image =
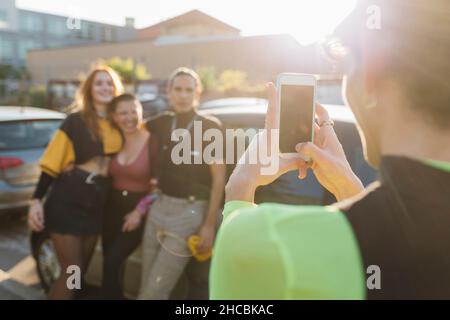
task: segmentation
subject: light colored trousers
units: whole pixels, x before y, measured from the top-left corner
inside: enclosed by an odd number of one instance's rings
[[[141,285],[138,299],[154,299],[167,300],[190,259],[190,257],[184,257],[173,254],[164,248],[168,248],[182,255],[189,255],[189,252],[186,241],[177,240],[172,237],[157,238],[157,225],[168,232],[173,233],[182,238],[187,240],[192,234],[197,234],[203,222],[207,209],[208,202],[202,200],[190,201],[186,199],[175,198],[162,194],[156,202],[151,206],[148,216],[143,237],[142,248],[142,264]]]

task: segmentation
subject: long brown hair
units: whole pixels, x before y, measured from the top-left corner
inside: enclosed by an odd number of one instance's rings
[[[122,82],[119,75],[111,68],[105,65],[101,65],[93,67],[90,72],[86,79],[82,82],[77,92],[74,104],[76,109],[81,111],[82,118],[85,122],[87,127],[94,139],[100,139],[100,134],[97,120],[98,116],[95,108],[92,93],[92,87],[96,74],[100,72],[105,72],[111,77],[114,88],[114,96],[120,95],[123,91],[123,87]]]

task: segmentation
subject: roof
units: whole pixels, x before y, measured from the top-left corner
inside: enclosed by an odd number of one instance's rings
[[[46,16],[60,18],[65,19],[72,18],[69,16],[65,16],[60,14],[44,12],[40,11],[36,11],[29,9],[16,8],[19,11],[34,14],[42,16]],[[86,19],[80,19],[80,21],[94,24],[98,25],[107,26],[118,28],[129,28],[129,27],[121,25],[108,23],[108,22],[97,21]]]
[[[196,9],[163,21],[145,28],[139,30],[140,34],[144,34],[148,37],[156,37],[160,35],[160,31],[170,25],[180,25],[187,24],[193,22],[198,22],[200,21],[207,24],[214,24],[230,30],[236,32],[240,32],[240,30],[199,10]]]
[[[59,119],[63,119],[67,116],[63,113],[42,108],[28,107],[6,106],[0,106],[0,121],[5,121],[28,120],[36,120]]]

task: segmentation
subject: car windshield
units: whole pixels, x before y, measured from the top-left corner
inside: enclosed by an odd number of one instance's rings
[[[61,120],[30,120],[26,121],[0,122],[0,150],[12,150],[23,149],[42,148],[47,145],[53,134],[60,124]]]

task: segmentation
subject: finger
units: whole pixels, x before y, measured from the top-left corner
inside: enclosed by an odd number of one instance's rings
[[[306,142],[308,143],[301,143],[296,145],[296,151],[303,157],[309,158],[310,159],[315,163],[321,163],[326,157],[326,153],[325,155],[324,151],[314,144],[310,142]]]
[[[315,111],[318,121],[319,124],[323,122],[324,121],[329,120],[330,118],[328,111],[319,103],[317,102],[315,106]]]
[[[128,228],[128,222],[127,221],[123,224],[122,231],[123,232],[127,232]]]
[[[205,244],[206,244],[204,239],[202,239],[198,245],[197,247],[197,251],[202,254],[203,253],[205,252]]]
[[[335,151],[339,150],[334,146],[339,145],[339,141],[334,129],[333,126],[328,125],[321,127],[320,126],[323,122],[330,119],[328,112],[323,106],[316,102],[316,114],[319,126],[319,131],[320,132],[316,132],[316,127],[315,130],[315,134],[317,133],[318,139],[316,144],[322,147],[326,147],[324,142],[329,141],[328,145],[332,147],[334,152]]]
[[[317,123],[314,123],[314,143],[319,146],[322,147],[323,147],[324,141],[323,132],[322,134],[321,129]]]
[[[38,230],[39,231],[43,229],[43,217],[38,213],[36,214],[31,216],[33,223]]]
[[[333,127],[332,126],[328,126],[320,127],[321,124],[325,121],[330,120],[330,117],[328,112],[320,103],[316,103],[315,108],[315,112],[317,120],[318,125],[321,130],[324,129],[329,130],[327,129],[331,129],[334,133]]]
[[[207,253],[207,249],[206,246],[203,246],[198,248],[198,252],[199,254],[203,254]]]
[[[36,215],[36,218],[40,225],[43,226],[44,221],[44,217],[42,212],[38,212]]]
[[[301,165],[302,159],[294,159],[280,158],[279,161],[279,173],[282,174],[283,174],[290,171],[295,170]]]
[[[29,225],[32,230],[35,231],[39,232],[40,231],[43,229],[42,225],[37,221],[35,220],[33,216],[32,215],[30,220],[29,218]]]
[[[36,231],[36,228],[31,218],[29,218],[28,221],[28,226],[31,230]]]
[[[305,168],[301,168],[300,166],[299,171],[298,178],[301,180],[305,179],[307,176],[307,169]]]
[[[305,179],[307,177],[307,173],[308,165],[305,161],[302,161],[298,168],[299,172],[298,178],[301,179]]]
[[[268,96],[268,105],[265,124],[265,129],[269,130],[274,129],[277,127],[278,104],[277,97],[277,93],[275,85],[271,82],[267,84]]]

